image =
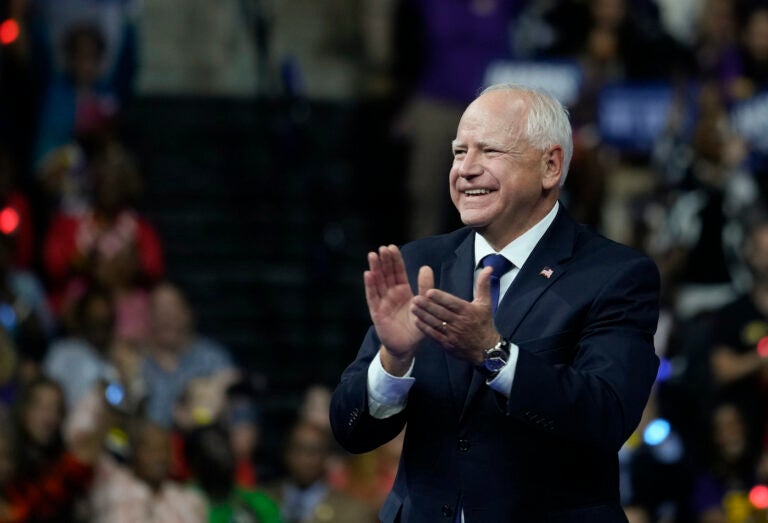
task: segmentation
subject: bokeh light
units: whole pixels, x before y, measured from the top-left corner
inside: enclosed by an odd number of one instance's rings
[[[7,235],[12,234],[18,228],[20,220],[18,212],[11,207],[4,207],[0,213],[0,232]]]
[[[651,446],[655,446],[660,444],[669,436],[671,429],[669,422],[666,420],[658,418],[649,423],[644,432],[643,437],[645,443]]]
[[[762,357],[768,357],[768,336],[765,336],[760,339],[757,344],[757,350],[758,354]]]
[[[672,373],[672,364],[669,359],[661,358],[656,380],[659,382],[663,382],[668,380]]]
[[[764,485],[757,485],[751,489],[749,495],[749,499],[753,506],[758,509],[768,509],[768,486]]]
[[[17,323],[17,316],[15,311],[13,307],[5,302],[0,305],[0,324],[5,331],[9,333],[13,333],[15,331]]]
[[[105,390],[105,395],[108,402],[113,405],[119,405],[123,401],[125,394],[123,388],[119,384],[115,383],[110,383]]]
[[[0,41],[3,45],[7,45],[12,43],[18,38],[19,34],[19,25],[15,20],[11,19],[7,19],[0,24]]]

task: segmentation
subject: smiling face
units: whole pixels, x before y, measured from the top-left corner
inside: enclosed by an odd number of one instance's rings
[[[524,132],[530,101],[527,93],[507,89],[487,92],[474,101],[467,109],[461,118],[453,145],[454,160],[450,175],[451,198],[459,213],[463,223],[476,229],[498,251],[541,220],[552,208],[557,199],[563,164],[563,148],[557,144],[544,149],[532,147]]]

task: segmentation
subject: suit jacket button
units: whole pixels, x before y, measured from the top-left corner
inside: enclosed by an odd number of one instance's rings
[[[468,452],[471,446],[469,440],[465,439],[459,439],[457,445],[458,449],[462,452]]]
[[[444,517],[449,518],[453,516],[454,512],[451,506],[450,506],[446,504],[442,506],[442,508],[441,512]]]

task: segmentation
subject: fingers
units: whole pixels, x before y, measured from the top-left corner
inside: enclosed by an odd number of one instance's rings
[[[387,287],[391,287],[396,285],[395,271],[396,258],[399,254],[399,252],[395,246],[392,245],[388,246],[381,246],[379,249],[379,257],[381,261],[381,273],[384,279],[384,282]]]
[[[486,304],[490,310],[491,303],[490,280],[493,269],[490,267],[484,267],[478,275],[476,293],[474,302],[480,304]]]
[[[373,251],[368,254],[368,260],[370,269],[377,278],[377,285],[382,285],[385,287],[392,287],[399,284],[407,283],[407,278],[405,264],[399,249],[395,245],[379,246],[378,251]]]
[[[389,249],[393,256],[393,267],[395,275],[395,284],[403,284],[408,283],[406,268],[405,263],[403,257],[396,245],[390,245]]]
[[[363,277],[364,279],[364,287],[366,300],[368,305],[371,310],[375,310],[380,302],[381,295],[375,281],[375,277],[373,271],[364,271]]]
[[[408,284],[404,260],[396,245],[380,246],[377,251],[369,252],[367,258],[369,270],[364,271],[364,279],[366,298],[369,305],[379,303],[386,295],[389,290],[401,284]]]
[[[431,324],[417,316],[415,322],[416,327],[424,334],[442,344],[445,344],[447,340],[447,330],[449,326],[446,321],[445,327],[439,320],[432,318],[428,320],[436,325]]]
[[[369,252],[368,255],[369,271],[365,271],[364,276],[364,281],[366,285],[366,295],[368,296],[369,291],[376,294],[379,298],[385,294],[386,290],[386,285],[383,277],[382,276],[382,266],[380,256],[375,252]]]
[[[416,317],[417,325],[425,333],[437,339],[441,338],[440,334],[444,334],[450,323],[457,321],[462,314],[462,304],[467,305],[464,301],[445,292],[429,288],[425,290],[420,286],[420,294],[414,297],[411,309],[412,314]],[[420,280],[427,275],[422,275],[420,270]]]
[[[417,327],[426,335],[448,347],[467,345],[468,336],[474,336],[487,324],[492,324],[490,305],[490,277],[493,270],[489,267],[483,269],[478,276],[476,294],[474,300],[470,302],[434,287],[434,276],[431,268],[423,267],[419,270],[418,280],[419,294],[413,298],[411,312],[415,317]]]
[[[427,291],[434,288],[434,275],[431,267],[426,266],[422,266],[419,270],[418,277],[418,295],[425,296]]]

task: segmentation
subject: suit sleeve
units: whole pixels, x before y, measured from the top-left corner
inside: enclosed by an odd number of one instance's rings
[[[366,336],[355,360],[344,372],[331,400],[330,415],[331,427],[338,442],[349,452],[360,453],[371,451],[392,439],[400,433],[405,424],[406,410],[387,418],[381,419],[375,418],[370,414],[368,405],[367,380],[368,368],[372,360],[378,353],[380,342],[372,326]]]
[[[647,258],[637,258],[624,265],[600,288],[586,314],[572,365],[555,365],[528,351],[520,350],[513,386],[507,404],[507,415],[558,437],[608,451],[617,451],[636,428],[646,403],[658,369],[658,359],[654,352],[653,337],[658,319],[659,299],[659,276],[655,264]]]

